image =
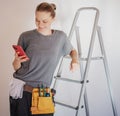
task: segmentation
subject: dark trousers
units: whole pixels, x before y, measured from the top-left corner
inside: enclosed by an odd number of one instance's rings
[[[32,115],[30,110],[31,104],[32,94],[28,92],[24,91],[23,93],[23,97],[20,99],[12,99],[10,96],[10,116],[53,116],[53,114],[46,114]]]

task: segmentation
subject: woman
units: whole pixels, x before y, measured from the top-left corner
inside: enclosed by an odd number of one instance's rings
[[[15,53],[15,58],[13,62],[13,66],[15,70],[14,75],[13,73],[14,78],[20,79],[26,83],[24,87],[23,96],[24,97],[16,99],[10,98],[10,100],[11,116],[32,116],[31,111],[30,113],[31,101],[31,96],[32,96],[30,87],[31,88],[37,87],[40,82],[45,86],[50,87],[53,77],[54,72],[58,63],[60,58],[65,55],[70,55],[72,59],[71,62],[70,66],[70,70],[74,70],[78,64],[77,53],[75,49],[72,46],[70,42],[67,38],[65,33],[62,31],[51,29],[51,25],[55,19],[55,14],[56,6],[53,4],[51,4],[44,2],[37,6],[35,13],[35,20],[37,28],[33,30],[28,31],[21,34],[18,41],[18,45],[21,45],[24,50],[28,56],[30,58],[29,59],[24,56],[18,56],[18,53]],[[53,116],[53,114],[40,114],[36,116]]]

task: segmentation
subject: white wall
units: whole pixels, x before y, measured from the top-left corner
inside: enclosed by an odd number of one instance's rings
[[[119,63],[120,56],[119,51],[120,47],[119,46],[120,42],[119,38],[120,36],[119,29],[120,31],[120,26],[119,19],[120,21],[120,16],[118,12],[120,9],[119,5],[120,1],[118,0],[90,0],[92,1],[84,0],[75,0],[77,1],[71,0],[47,0],[47,1],[56,3],[57,7],[57,14],[56,21],[53,26],[55,28],[64,30],[67,34],[69,33],[70,29],[76,10],[81,7],[88,6],[93,6],[97,7],[100,11],[100,17],[99,24],[100,24],[102,28],[102,32],[104,40],[105,50],[106,48],[107,57],[109,65],[111,77],[113,90],[114,90],[115,101],[117,106],[118,113],[120,114],[120,110],[118,109],[120,106],[120,102],[119,81],[120,81],[119,77],[120,61]],[[16,44],[18,38],[21,32],[32,29],[35,27],[34,20],[34,11],[36,7],[40,2],[45,0],[24,0],[26,1],[20,0],[1,0],[0,7],[0,27],[1,25],[0,32],[0,51],[1,57],[0,64],[1,68],[0,75],[0,92],[1,90],[0,99],[0,113],[4,116],[9,116],[9,109],[8,92],[9,88],[8,85],[10,77],[12,77],[13,69],[11,64],[14,56],[14,52],[11,46],[12,44]],[[91,116],[102,116],[100,115],[107,116],[113,116],[110,104],[110,102],[107,90],[106,80],[103,75],[104,75],[103,68],[101,64],[100,63],[96,63],[92,66],[94,70],[90,70],[90,82],[87,87],[89,104],[90,108],[90,112]],[[73,116],[74,112],[70,110],[65,108],[64,111],[61,106],[56,105],[56,116]],[[84,116],[84,110],[80,110],[82,115]],[[76,100],[77,96],[74,96],[73,103],[74,102],[76,102],[74,100]],[[85,39],[83,38],[82,37],[84,43],[86,43]],[[96,71],[96,67],[97,65],[98,69]],[[73,88],[75,86],[69,85]],[[87,32],[83,32],[84,35]],[[66,101],[68,101],[66,97]],[[82,27],[84,27],[83,24]],[[99,72],[99,77],[98,75]]]

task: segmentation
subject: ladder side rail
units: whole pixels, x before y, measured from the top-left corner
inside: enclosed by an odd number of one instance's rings
[[[57,73],[57,77],[61,77],[62,70],[63,68],[63,64],[64,56],[63,56],[60,62],[60,63]]]
[[[99,12],[96,12],[94,24],[92,33],[91,38],[90,44],[89,47],[88,56],[87,57],[88,59],[86,63],[84,74],[83,76],[84,82],[81,88],[80,98],[79,105],[80,107],[81,104],[81,100],[84,94],[86,86],[87,76],[88,78],[88,73],[90,66],[91,59],[92,55],[93,49],[95,38],[96,33],[97,29],[97,27],[99,16]],[[79,114],[77,112],[76,116]]]
[[[112,89],[111,85],[110,72],[108,66],[107,58],[106,55],[104,46],[102,36],[101,29],[98,25],[97,31],[100,44],[101,51],[103,56],[104,56],[103,61],[104,66],[107,80],[108,88],[110,96],[110,98],[112,106],[114,116],[118,116],[116,107],[114,98]]]
[[[80,13],[77,9],[77,11],[74,18],[71,29],[70,28],[70,32],[68,38],[71,42],[72,37],[76,27],[76,24],[80,14]]]
[[[82,60],[80,58],[82,55],[82,51],[80,39],[79,27],[77,25],[75,29],[76,35],[77,46],[79,57],[78,55],[80,68],[81,79],[81,83],[83,81],[83,77],[84,71],[83,66],[83,62],[79,61]],[[85,110],[86,116],[90,116],[89,113],[89,108],[87,95],[86,88],[85,90],[84,96],[84,100]],[[77,106],[79,107],[80,97],[78,100],[78,105]],[[79,108],[78,109],[76,113],[77,116],[78,112]],[[80,90],[81,92],[81,89]]]
[[[56,77],[55,75],[54,78],[53,88],[56,89],[57,79],[58,77],[59,79],[61,76],[63,64],[63,58],[64,60],[63,56],[62,58],[59,65],[57,73],[57,78]]]

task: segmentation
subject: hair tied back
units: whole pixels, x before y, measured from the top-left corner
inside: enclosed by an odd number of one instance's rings
[[[50,4],[55,11],[56,9],[56,5],[53,3]]]

